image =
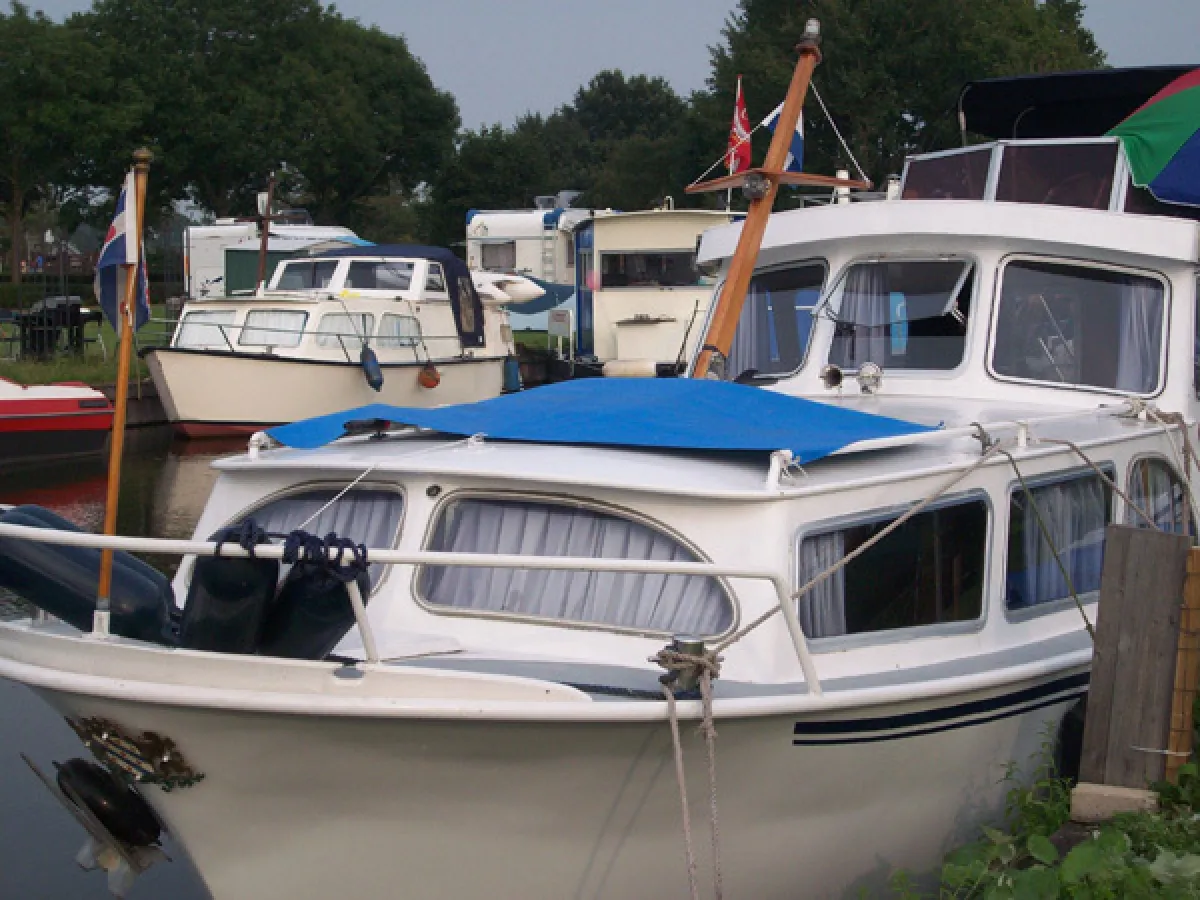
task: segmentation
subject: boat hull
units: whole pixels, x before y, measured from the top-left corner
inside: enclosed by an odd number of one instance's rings
[[[437,361],[440,383],[434,388],[424,388],[417,382],[421,363],[383,364],[384,383],[379,393],[370,388],[359,365],[325,361],[310,361],[263,355],[158,348],[146,354],[146,360],[169,421],[179,433],[189,437],[216,437],[252,433],[265,427],[345,410],[373,403],[423,407],[472,402],[500,395],[503,387],[503,358]]]
[[[7,464],[32,464],[100,454],[105,451],[112,425],[113,409],[101,394],[85,389],[94,396],[74,397],[0,398],[0,462]]]
[[[142,788],[217,898],[287,898],[335,896],[617,898],[687,896],[679,797],[665,721],[523,721],[302,715],[149,704],[42,688],[40,694],[66,716],[100,716],[130,730],[169,735],[205,780],[167,794],[156,787]],[[936,867],[943,853],[1001,815],[1008,764],[1028,762],[1084,688],[1087,675],[1077,671],[989,689],[877,707],[719,719],[717,746],[722,866],[728,895],[764,898],[832,897],[880,887],[896,867],[918,872]],[[702,743],[693,722],[682,725],[696,847],[703,881],[710,881],[707,778]],[[883,721],[927,724],[895,726],[880,732]]]

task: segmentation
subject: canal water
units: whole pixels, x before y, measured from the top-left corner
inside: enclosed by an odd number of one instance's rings
[[[83,831],[28,770],[18,754],[25,753],[45,771],[52,771],[52,761],[88,755],[62,719],[25,688],[0,679],[0,900],[102,900],[109,897],[104,873],[82,871],[73,860],[86,838]],[[154,428],[130,432],[118,512],[119,534],[190,538],[213,482],[212,459],[244,449],[245,442],[172,442],[169,433]],[[47,468],[0,471],[0,504],[34,503],[50,508],[84,528],[101,530],[107,479],[103,461],[65,463]],[[173,862],[156,865],[138,880],[128,900],[203,900],[209,896],[188,860],[176,847],[166,846]],[[147,559],[171,575],[178,560],[155,556]],[[11,603],[0,597],[0,614],[13,611]]]

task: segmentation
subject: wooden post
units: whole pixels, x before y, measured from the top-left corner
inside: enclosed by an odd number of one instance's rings
[[[130,206],[125,212],[133,215],[132,227],[126,230],[126,240],[136,241],[137,263],[126,267],[125,290],[121,308],[118,313],[122,325],[119,337],[118,367],[108,472],[104,528],[104,535],[116,534],[116,527],[127,404],[129,370],[137,315],[137,295],[139,267],[143,262],[141,241],[147,180],[152,153],[144,148],[135,152],[135,197],[126,199]],[[101,633],[107,633],[107,618],[110,605],[113,551],[105,548],[101,555],[97,603],[97,624]]]
[[[1081,782],[1142,790],[1165,776],[1179,641],[1180,601],[1192,552],[1188,536],[1122,526],[1107,527],[1096,636],[1080,770]]]
[[[1166,778],[1175,782],[1179,770],[1194,750],[1194,723],[1193,710],[1200,673],[1200,548],[1193,548],[1188,556],[1187,577],[1185,581],[1172,702],[1171,724],[1166,765]]]
[[[266,270],[269,245],[269,235],[270,225],[273,220],[272,213],[272,206],[275,187],[275,176],[273,171],[269,177],[267,189],[266,208],[260,215],[259,219],[260,235],[260,245],[256,286],[256,293],[263,291],[265,287]]]
[[[799,56],[763,167],[766,177],[765,192],[751,202],[727,276],[695,367],[693,377],[705,378],[715,352],[724,357],[728,356],[767,224],[779,186],[777,178],[769,176],[782,173],[813,73],[821,58],[819,47],[819,23],[809,19],[804,36],[797,47]]]

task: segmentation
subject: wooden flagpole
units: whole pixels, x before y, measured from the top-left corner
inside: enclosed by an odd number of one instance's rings
[[[799,56],[763,168],[746,173],[745,185],[756,187],[728,273],[693,373],[694,378],[704,378],[708,373],[714,354],[728,357],[757,257],[777,192],[791,142],[815,68],[821,59],[819,47],[819,22],[811,18],[806,25],[805,34],[797,46]],[[698,185],[690,190],[710,190],[719,186],[714,182],[710,185]],[[721,183],[718,189],[727,187]]]
[[[275,175],[273,171],[269,176],[266,194],[266,209],[259,215],[260,238],[260,245],[255,293],[261,293],[265,288],[266,269],[269,249],[269,233],[270,225],[273,220],[272,207],[275,188]]]
[[[104,526],[104,535],[116,534],[117,514],[127,406],[128,383],[137,313],[138,266],[142,264],[142,238],[147,179],[152,155],[148,148],[135,151],[135,198],[126,198],[130,205],[125,213],[134,215],[132,227],[127,230],[126,239],[136,241],[138,264],[125,266],[127,273],[124,295],[119,314],[122,326],[119,339],[117,382],[109,460]],[[107,549],[102,551],[94,632],[107,634],[114,551]]]

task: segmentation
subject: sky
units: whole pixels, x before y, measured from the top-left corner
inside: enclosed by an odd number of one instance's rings
[[[472,128],[495,123],[510,125],[524,112],[548,113],[572,99],[578,88],[604,68],[665,77],[681,95],[703,87],[710,72],[709,47],[720,42],[722,29],[737,0],[432,0],[342,0],[336,5],[342,14],[406,37],[411,51],[424,62],[437,87],[451,92],[458,101],[464,126]],[[1113,66],[1200,63],[1200,0],[1087,0],[1085,19]],[[89,7],[87,0],[26,0],[55,18]]]

